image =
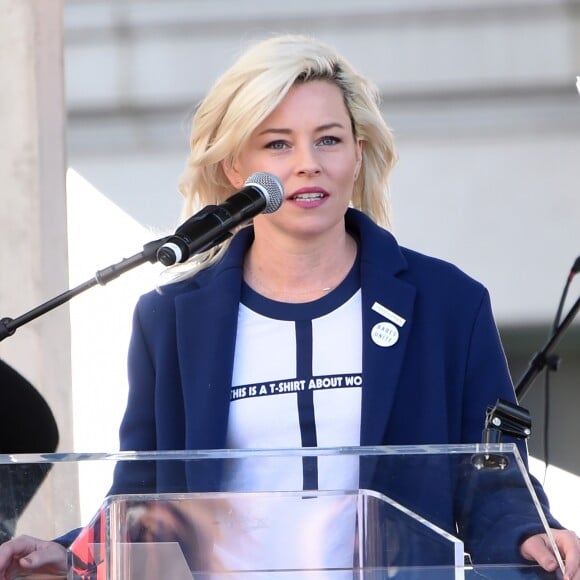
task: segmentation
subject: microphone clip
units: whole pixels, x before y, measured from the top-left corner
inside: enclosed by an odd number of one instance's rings
[[[487,408],[484,431],[483,429],[482,440],[483,445],[501,443],[502,434],[521,439],[527,439],[531,433],[531,418],[528,410],[515,404],[498,398],[495,405]],[[485,452],[475,455],[472,459],[472,464],[478,470],[504,470],[508,465],[510,460],[503,454],[498,454]]]
[[[522,439],[527,439],[531,433],[531,418],[528,410],[520,406],[509,402],[502,399],[498,399],[493,407],[488,407],[486,414],[485,426],[482,441],[484,443],[500,443],[503,434]]]

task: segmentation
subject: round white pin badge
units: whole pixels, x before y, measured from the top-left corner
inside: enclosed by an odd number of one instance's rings
[[[373,327],[371,333],[372,340],[379,346],[384,347],[390,347],[397,343],[399,336],[399,332],[396,326],[389,322],[380,322]]]

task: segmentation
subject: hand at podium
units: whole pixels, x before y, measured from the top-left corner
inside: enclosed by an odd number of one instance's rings
[[[571,580],[580,578],[580,541],[576,534],[568,530],[552,530],[554,539],[562,557],[565,562],[565,580]],[[558,562],[554,555],[546,534],[537,534],[526,539],[522,544],[520,550],[524,557],[539,564],[547,571],[555,571],[558,567]]]
[[[39,574],[45,574],[53,576],[66,578],[67,572],[67,553],[65,548],[56,542],[42,540],[28,536],[23,535],[0,545],[0,580],[7,580],[32,573]]]

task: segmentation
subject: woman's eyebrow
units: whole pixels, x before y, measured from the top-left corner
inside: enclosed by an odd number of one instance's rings
[[[259,136],[273,133],[280,134],[290,134],[294,131],[289,128],[279,128],[271,127],[263,130],[258,133]],[[315,127],[314,132],[320,132],[336,128],[345,129],[344,124],[337,122],[331,122]]]

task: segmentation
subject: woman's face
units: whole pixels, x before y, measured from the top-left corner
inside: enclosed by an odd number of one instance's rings
[[[272,214],[257,216],[254,220],[257,235],[259,230],[303,238],[331,234],[335,231],[344,231],[344,214],[351,200],[356,177],[360,168],[363,142],[355,140],[349,115],[340,89],[333,82],[317,80],[296,84],[273,112],[256,128],[239,158],[229,167],[224,166],[227,176],[235,187],[241,187],[248,176],[255,172],[268,172],[278,176],[284,187],[284,200],[280,209]]]

